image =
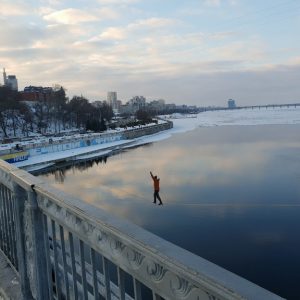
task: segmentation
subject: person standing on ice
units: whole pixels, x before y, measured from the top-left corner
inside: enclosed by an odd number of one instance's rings
[[[158,176],[153,176],[152,172],[150,170],[150,174],[153,180],[154,188],[154,199],[153,203],[156,203],[156,199],[158,199],[160,201],[159,205],[162,205],[163,204],[160,197],[159,193],[160,187],[160,179],[156,177]]]

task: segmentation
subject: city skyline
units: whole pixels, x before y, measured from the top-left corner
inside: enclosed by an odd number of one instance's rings
[[[6,0],[0,0],[1,7],[0,16],[1,21],[0,36],[2,42],[0,48],[0,66],[5,67],[8,74],[16,74],[20,90],[29,85],[49,86],[55,84],[60,84],[67,89],[68,96],[82,95],[93,101],[105,99],[108,91],[117,91],[120,99],[125,101],[136,95],[144,95],[148,100],[163,98],[169,103],[203,106],[216,105],[224,105],[231,97],[240,105],[299,102],[300,98],[299,80],[300,76],[300,61],[298,36],[300,21],[300,3],[296,1],[266,1],[218,0],[189,1],[165,0],[162,6],[160,1],[124,0],[93,0],[86,3],[82,0],[70,1],[48,0],[11,2]]]

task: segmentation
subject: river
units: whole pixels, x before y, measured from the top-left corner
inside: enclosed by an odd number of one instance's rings
[[[199,127],[191,131],[175,134],[168,139],[123,151],[113,156],[72,165],[40,176],[53,185],[84,200],[85,202],[111,212],[136,224],[154,233],[283,297],[296,300],[299,294],[300,271],[300,236],[298,232],[300,225],[300,125],[290,125],[223,126]],[[161,196],[164,206],[153,205],[153,190],[150,170],[161,179]]]

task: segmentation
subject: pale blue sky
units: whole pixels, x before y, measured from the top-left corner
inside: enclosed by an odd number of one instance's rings
[[[16,1],[0,0],[0,66],[6,68],[8,74],[16,74],[19,81],[20,90],[27,85],[37,85],[50,86],[57,83],[63,85],[67,90],[69,97],[82,94],[91,100],[104,100],[108,91],[117,91],[119,99],[126,101],[135,95],[143,95],[149,100],[163,98],[169,103],[204,105],[226,105],[228,98],[234,98],[239,105],[266,103],[300,102],[300,90],[299,86],[300,72],[300,0],[250,0],[189,0],[185,1],[171,0],[76,0],[68,1],[54,0]]]

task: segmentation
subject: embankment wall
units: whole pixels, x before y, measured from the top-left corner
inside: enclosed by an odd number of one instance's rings
[[[132,139],[137,138],[143,136],[149,135],[157,133],[161,131],[167,130],[173,128],[173,124],[171,121],[167,121],[167,122],[159,124],[153,126],[137,128],[127,130],[122,133],[124,139]]]

